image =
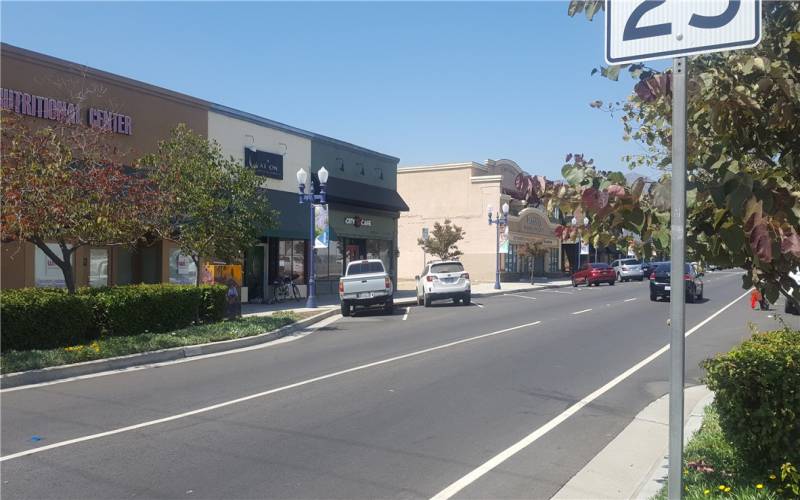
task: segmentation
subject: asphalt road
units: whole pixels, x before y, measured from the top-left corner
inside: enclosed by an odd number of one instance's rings
[[[469,307],[441,303],[429,308],[398,308],[392,317],[370,312],[338,320],[292,340],[245,351],[20,390],[2,391],[1,469],[3,498],[429,498],[441,492],[454,492],[457,498],[549,498],[620,431],[643,407],[667,392],[667,351],[565,418],[564,411],[667,344],[668,302],[650,303],[646,281],[611,286],[568,288],[486,298]],[[701,360],[728,349],[749,335],[748,320],[765,328],[778,325],[772,313],[750,310],[736,274],[719,272],[706,275],[705,301],[687,305],[687,330],[733,302],[731,306],[698,329],[686,340],[687,385],[699,383]],[[477,468],[538,429],[541,435],[492,467]]]

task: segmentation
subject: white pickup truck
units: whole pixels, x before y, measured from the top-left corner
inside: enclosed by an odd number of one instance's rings
[[[345,274],[339,281],[339,293],[341,305],[341,314],[346,317],[358,306],[370,306],[378,304],[383,305],[385,312],[389,313],[393,312],[393,285],[391,279],[385,270],[382,261],[378,259],[354,261],[348,264]]]

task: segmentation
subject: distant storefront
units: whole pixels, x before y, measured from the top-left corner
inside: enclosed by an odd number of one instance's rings
[[[177,124],[184,123],[197,133],[218,141],[226,155],[234,156],[261,176],[271,207],[280,212],[277,226],[263,234],[258,245],[245,250],[243,299],[268,300],[271,282],[288,276],[304,290],[309,278],[309,205],[298,203],[296,173],[303,167],[316,181],[316,172],[324,165],[330,173],[328,188],[330,237],[327,246],[315,252],[319,294],[336,293],[336,284],[348,261],[358,258],[381,258],[394,277],[397,269],[397,222],[400,212],[409,209],[397,193],[397,158],[240,111],[49,56],[2,44],[0,81],[3,113],[17,113],[34,126],[48,127],[55,120],[83,126],[104,127],[114,132],[112,142],[135,159],[156,150],[158,141],[165,139]],[[197,282],[198,266],[168,241],[156,240],[135,248],[105,247],[79,248],[74,255],[77,286],[101,286],[134,283],[165,283],[188,284]],[[15,288],[37,286],[64,287],[62,271],[36,246],[22,242],[2,242],[2,288]]]
[[[556,223],[539,208],[527,206],[515,191],[514,178],[524,171],[512,160],[488,160],[484,163],[476,162],[400,167],[398,171],[398,191],[411,207],[409,211],[401,214],[398,227],[400,247],[403,251],[399,260],[399,279],[411,280],[420,273],[425,261],[433,257],[424,255],[416,240],[433,231],[434,223],[449,219],[465,231],[465,238],[456,245],[463,254],[460,258],[473,280],[486,282],[494,280],[496,265],[496,227],[488,225],[487,214],[489,206],[497,213],[505,202],[509,204],[508,235],[505,235],[505,227],[501,228],[501,279],[505,281],[517,281],[536,276],[555,276],[561,274],[561,245],[555,234]]]

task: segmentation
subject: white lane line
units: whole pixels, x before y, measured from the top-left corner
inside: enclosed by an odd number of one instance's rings
[[[406,308],[406,310],[405,314],[404,314],[402,319],[403,321],[407,320],[410,310],[410,306]]]
[[[0,389],[0,394],[31,389],[81,380],[121,374],[177,364],[192,362],[215,357],[237,354],[248,351],[270,348],[300,339],[341,319],[341,315],[337,314],[309,325],[293,334],[266,343],[215,353],[201,355],[161,362],[148,364],[84,375],[10,388]]]
[[[628,302],[637,300],[637,298],[628,298],[630,299],[626,299],[622,302]]]
[[[463,344],[515,331],[540,324],[542,321],[535,321],[488,333],[393,357],[361,365],[276,388],[178,414],[158,419],[59,442],[48,445],[30,449],[0,457],[0,462],[35,454],[66,446],[156,425],[204,413],[245,402],[343,375],[382,365]]]
[[[478,303],[473,303],[480,308],[484,308],[484,306],[482,304]]]
[[[575,315],[576,315],[591,311],[592,311],[591,307],[590,309],[584,309],[586,310],[577,311],[570,314]]]
[[[532,297],[516,294],[505,294],[502,296],[507,297],[512,297],[524,299],[533,300],[537,300],[537,298],[536,297]]]
[[[496,455],[483,464],[448,486],[431,498],[437,500],[442,500],[450,498],[531,444],[589,404],[607,392],[658,357],[669,350],[669,344],[667,344],[628,369],[604,385],[571,406],[566,410],[519,441]],[[744,297],[750,294],[750,290],[748,290],[685,333],[685,337],[689,336]]]

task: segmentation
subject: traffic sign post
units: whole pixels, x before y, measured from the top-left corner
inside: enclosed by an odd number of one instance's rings
[[[687,56],[757,46],[761,38],[761,0],[606,0],[605,59],[610,64],[631,63],[673,57],[672,92],[673,99],[672,122],[671,234],[670,321],[669,471],[668,482],[668,497],[672,500],[681,498],[683,493],[682,474],[685,350],[685,284],[683,280],[685,263],[687,128]]]

